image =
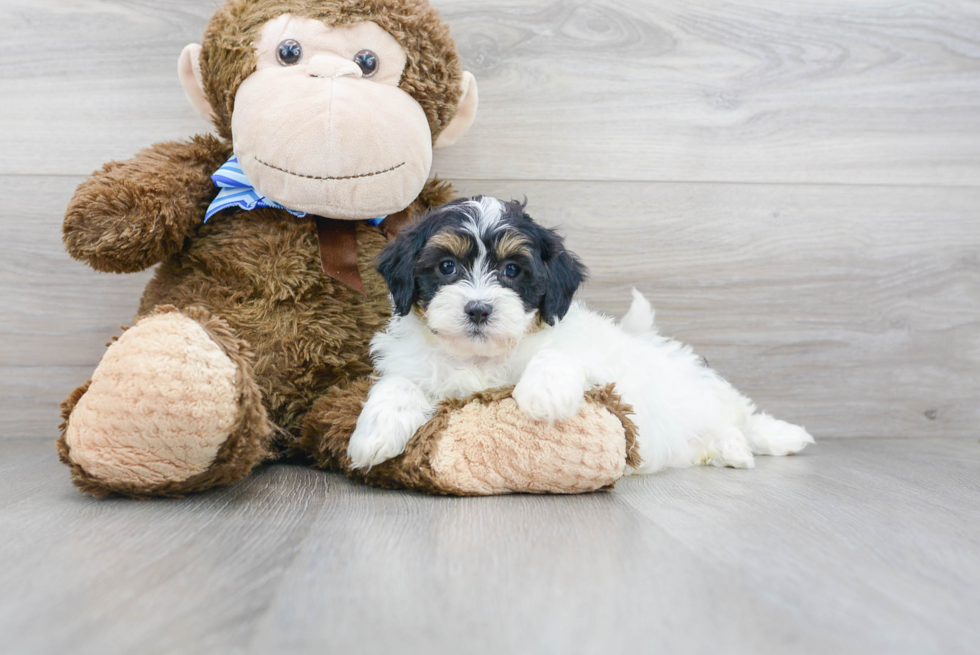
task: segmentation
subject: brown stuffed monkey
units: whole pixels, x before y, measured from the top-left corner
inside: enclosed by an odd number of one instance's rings
[[[451,187],[429,178],[433,147],[449,146],[469,128],[477,109],[477,88],[472,75],[462,71],[447,27],[425,0],[227,0],[210,21],[201,46],[189,45],[180,56],[178,72],[192,105],[215,124],[217,134],[155,145],[128,161],[109,163],[78,188],[64,216],[64,241],[70,254],[100,271],[126,273],[159,265],[141,300],[135,324],[111,344],[90,380],[64,402],[59,452],[78,486],[91,495],[176,496],[243,479],[257,464],[283,456],[300,457],[319,467],[346,470],[346,445],[370,384],[369,340],[390,315],[387,289],[372,265],[376,254],[405,222],[452,197]],[[348,473],[373,484],[459,494],[590,491],[612,484],[632,461],[632,426],[612,389],[594,390],[580,417],[556,426],[536,425],[520,415],[506,388],[447,403],[415,437],[403,455],[365,473]]]

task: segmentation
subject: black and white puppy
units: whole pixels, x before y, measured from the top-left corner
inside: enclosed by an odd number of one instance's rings
[[[399,236],[379,257],[378,267],[391,291],[394,315],[386,329],[372,339],[372,357],[380,377],[370,392],[347,450],[355,468],[371,467],[401,453],[416,430],[431,418],[439,401],[499,386],[517,385],[512,395],[521,410],[536,421],[561,421],[578,414],[588,388],[613,382],[624,401],[634,408],[641,464],[632,474],[702,464],[751,468],[754,454],[783,455],[798,451],[813,441],[805,430],[763,414],[684,345],[656,333],[651,305],[635,289],[632,307],[619,324],[572,299],[587,271],[554,231],[535,224],[520,203],[477,197],[457,200],[439,208]]]

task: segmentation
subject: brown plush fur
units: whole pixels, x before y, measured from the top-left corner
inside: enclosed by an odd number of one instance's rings
[[[186,481],[155,489],[131,489],[98,481],[73,464],[73,478],[82,491],[99,496],[114,492],[132,496],[177,495],[239,480],[268,455],[293,447],[308,408],[334,385],[345,384],[371,373],[367,342],[389,317],[387,290],[372,262],[387,241],[380,228],[358,224],[358,263],[367,294],[362,295],[322,273],[314,221],[272,208],[247,213],[223,212],[202,225],[204,211],[217,192],[208,176],[230,156],[230,146],[212,137],[198,137],[189,143],[160,143],[127,162],[109,164],[80,186],[69,208],[64,227],[66,246],[71,254],[99,270],[119,272],[139,270],[166,258],[145,290],[137,315],[148,315],[162,306],[175,306],[194,318],[193,307],[220,318],[228,336],[250,349],[254,382],[275,429],[262,431],[260,439],[230,439],[208,472]],[[413,219],[429,207],[449,201],[453,193],[450,185],[433,179],[408,210]],[[64,461],[71,464],[63,436],[58,445]],[[66,420],[80,393],[66,400]],[[209,328],[209,334],[228,350]]]
[[[201,223],[206,209],[218,192],[209,176],[232,155],[231,145],[210,135],[202,135],[185,142],[168,142],[157,144],[140,152],[132,159],[122,162],[110,162],[79,186],[67,208],[63,226],[64,242],[69,254],[100,271],[119,273],[133,272],[149,268],[181,250],[186,240]]]
[[[360,223],[357,230],[359,268],[366,292],[365,296],[322,273],[315,224],[308,218],[296,218],[282,210],[262,209],[243,215],[217,216],[201,228],[185,249],[160,266],[145,291],[139,308],[142,315],[159,305],[200,306],[226,320],[253,349],[255,375],[271,417],[281,431],[280,445],[285,445],[289,434],[299,434],[304,415],[317,399],[334,385],[345,384],[370,374],[372,369],[367,353],[368,342],[390,316],[387,288],[372,263],[387,241],[379,228]],[[444,201],[451,188],[433,181],[412,208],[417,214],[428,201]]]
[[[216,11],[207,28],[201,56],[201,68],[206,95],[215,113],[215,124],[222,138],[230,139],[234,98],[239,86],[255,69],[253,45],[266,22],[286,13],[338,26],[372,20],[395,38],[406,52],[408,59],[399,86],[417,100],[427,115],[434,141],[454,116],[462,93],[461,84],[462,69],[448,27],[427,0],[310,0],[228,0]]]

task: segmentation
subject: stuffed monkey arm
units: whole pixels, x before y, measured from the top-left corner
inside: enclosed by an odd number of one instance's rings
[[[142,151],[130,160],[109,163],[79,186],[68,206],[63,225],[63,240],[71,257],[87,262],[98,271],[122,273],[139,271],[152,266],[180,250],[185,240],[203,220],[206,209],[217,192],[209,176],[231,156],[231,147],[211,135],[195,136],[189,141],[160,143]]]

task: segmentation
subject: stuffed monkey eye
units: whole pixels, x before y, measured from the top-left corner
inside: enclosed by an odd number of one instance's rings
[[[365,49],[360,51],[354,56],[353,60],[360,68],[362,72],[362,77],[367,78],[372,77],[377,71],[379,67],[378,58],[374,52]]]
[[[447,277],[452,276],[456,271],[456,267],[455,263],[450,260],[444,260],[438,265],[439,272],[443,275]]]
[[[281,42],[277,48],[277,59],[280,64],[284,66],[292,66],[299,62],[302,57],[302,47],[299,42],[292,39],[288,39]]]

